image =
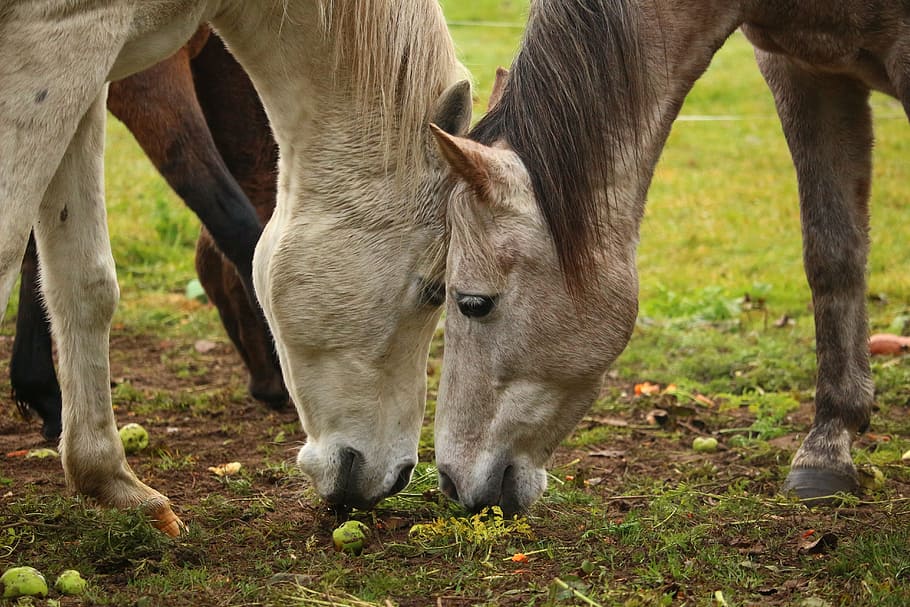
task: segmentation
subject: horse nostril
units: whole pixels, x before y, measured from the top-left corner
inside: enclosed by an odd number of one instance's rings
[[[361,472],[364,461],[362,453],[354,448],[345,447],[338,450],[338,464],[333,491],[324,497],[332,506],[361,507],[364,502],[358,492]]]
[[[444,494],[452,500],[457,502],[459,498],[458,492],[455,484],[448,475],[448,474],[441,470],[438,471],[439,481],[439,488]]]
[[[408,484],[410,482],[411,474],[414,468],[414,464],[409,463],[404,465],[401,469],[395,482],[388,495],[393,495],[404,489]]]
[[[341,448],[339,454],[340,459],[339,466],[339,471],[342,479],[346,480],[347,486],[351,486],[351,482],[358,475],[358,471],[360,464],[363,460],[363,455],[358,450],[348,447]]]

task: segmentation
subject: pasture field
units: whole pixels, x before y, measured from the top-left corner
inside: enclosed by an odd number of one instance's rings
[[[630,345],[609,374],[599,401],[552,458],[549,490],[525,517],[509,520],[496,515],[468,517],[439,494],[433,465],[432,418],[443,348],[441,327],[429,360],[429,403],[419,465],[410,486],[372,511],[352,514],[370,527],[371,542],[360,557],[333,552],[330,532],[341,522],[321,504],[292,464],[302,433],[294,411],[270,412],[246,395],[246,376],[211,306],[185,299],[184,287],[193,276],[193,250],[199,224],[161,180],[121,124],[110,120],[107,168],[109,217],[122,294],[112,334],[112,386],[118,423],[139,421],[152,433],[150,448],[128,459],[141,478],[171,497],[190,530],[176,541],[155,532],[134,512],[101,511],[65,491],[59,460],[6,455],[43,446],[39,425],[20,419],[10,398],[0,399],[0,566],[31,564],[52,578],[66,568],[79,569],[91,583],[83,598],[52,596],[60,605],[175,606],[233,605],[458,607],[547,605],[698,606],[790,605],[804,607],[910,605],[910,462],[900,459],[910,448],[910,357],[874,357],[877,406],[870,431],[855,442],[854,457],[868,480],[865,495],[836,507],[811,509],[776,493],[793,452],[811,422],[815,364],[809,291],[802,271],[795,178],[774,109],[745,40],[737,34],[726,44],[687,100],[655,175],[640,241],[641,315]],[[910,240],[904,223],[910,194],[910,126],[898,103],[875,95],[876,134],[868,298],[872,332],[910,333]],[[508,65],[521,33],[527,0],[442,0],[462,57],[477,79],[477,116],[483,111],[496,65]],[[16,307],[12,302],[0,331],[0,353],[10,355]],[[707,454],[691,448],[695,437],[716,437],[719,449]],[[236,475],[218,476],[208,468],[235,461],[243,465]],[[8,378],[2,377],[0,395],[9,394]]]

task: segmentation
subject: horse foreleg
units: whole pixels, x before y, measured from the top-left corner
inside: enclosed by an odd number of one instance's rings
[[[866,287],[865,274],[868,251],[868,203],[871,175],[872,122],[867,89],[855,79],[808,71],[784,57],[757,52],[758,62],[774,96],[797,172],[799,186],[805,268],[813,299],[816,330],[818,372],[813,425],[794,457],[784,488],[810,501],[842,491],[855,492],[858,488],[856,469],[850,456],[853,435],[865,431],[869,424],[874,393],[868,356],[868,326],[865,304]]]
[[[248,390],[253,397],[275,410],[283,409],[288,403],[289,397],[284,383],[271,334],[260,311],[253,308],[243,294],[243,286],[236,271],[226,263],[207,231],[203,229],[197,242],[195,262],[197,273],[209,297],[217,308],[224,327],[250,373]]]
[[[236,267],[250,302],[258,309],[252,284],[252,257],[262,226],[249,200],[226,166],[215,144],[196,96],[187,48],[183,48],[172,57],[146,70],[111,85],[108,107],[114,115],[124,123],[164,178],[210,232],[220,250]]]
[[[103,164],[106,88],[83,117],[44,196],[35,229],[42,271],[42,286],[52,321],[53,335],[58,347],[60,380],[63,397],[63,424],[61,454],[68,484],[78,492],[98,499],[103,505],[121,508],[143,506],[160,529],[175,536],[181,525],[164,496],[139,481],[128,465],[118,433],[111,403],[109,357],[109,328],[119,297],[104,208]]]
[[[42,435],[49,440],[57,440],[61,431],[61,395],[53,361],[50,322],[40,301],[38,278],[38,259],[35,241],[31,235],[22,265],[16,330],[10,364],[10,379],[13,397],[23,414],[29,411],[36,413],[43,421]]]

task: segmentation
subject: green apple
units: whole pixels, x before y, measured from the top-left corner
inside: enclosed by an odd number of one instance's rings
[[[334,530],[332,534],[333,543],[336,551],[357,555],[361,554],[367,542],[367,535],[369,528],[364,524],[358,521],[350,520]]]
[[[146,430],[140,425],[136,423],[128,423],[119,430],[119,433],[125,452],[129,454],[136,453],[146,448],[149,443],[149,436]]]
[[[711,453],[717,451],[718,445],[717,439],[712,437],[697,437],[693,440],[692,447],[696,452]]]
[[[3,598],[14,598],[24,596],[35,596],[46,597],[48,593],[48,586],[44,577],[37,569],[27,566],[9,568],[0,578],[0,586]]]
[[[54,588],[62,594],[73,596],[82,594],[87,586],[87,581],[81,575],[79,571],[70,569],[64,571],[59,575],[54,584]]]

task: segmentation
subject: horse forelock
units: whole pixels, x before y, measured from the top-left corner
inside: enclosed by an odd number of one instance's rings
[[[406,179],[421,174],[427,159],[425,152],[426,129],[437,99],[448,86],[467,74],[459,62],[441,9],[435,0],[410,0],[406,2],[390,2],[386,0],[322,0],[321,9],[325,34],[333,43],[335,70],[350,79],[351,92],[365,126],[382,134],[383,152],[398,176]]]
[[[602,245],[611,225],[610,216],[623,211],[609,195],[610,185],[615,183],[621,167],[644,167],[639,160],[640,119],[649,95],[644,65],[645,51],[639,32],[639,16],[631,0],[578,0],[571,2],[536,1],[532,6],[528,26],[501,100],[472,130],[470,137],[487,145],[502,139],[518,154],[528,171],[539,209],[550,231],[569,291],[579,295],[591,281],[597,246]]]

